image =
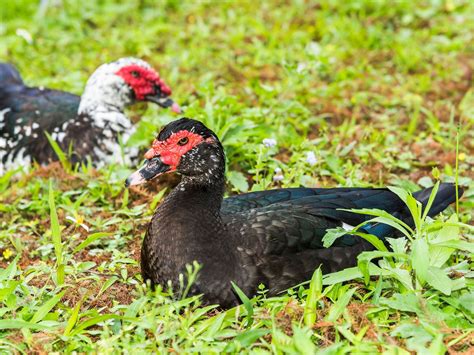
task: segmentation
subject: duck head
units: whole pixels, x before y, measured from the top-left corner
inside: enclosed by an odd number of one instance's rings
[[[160,77],[158,73],[145,61],[135,58],[122,58],[113,62],[104,64],[97,68],[88,81],[80,102],[79,113],[89,113],[95,111],[116,109],[120,112],[127,106],[139,101],[145,101],[152,102],[166,108],[170,107],[173,112],[180,113],[180,107],[170,98],[171,90]]]
[[[161,131],[153,142],[152,147],[146,152],[145,156],[146,160],[144,166],[131,175],[126,181],[126,186],[138,185],[150,180],[164,173],[175,171],[183,176],[183,180],[191,181],[201,184],[208,184],[214,181],[223,179],[225,168],[225,158],[222,146],[216,135],[201,122],[187,118],[182,118],[166,125]]]

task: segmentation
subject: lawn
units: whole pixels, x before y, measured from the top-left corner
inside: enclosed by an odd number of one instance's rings
[[[141,241],[154,209],[177,181],[169,177],[143,187],[126,190],[123,181],[137,166],[113,165],[98,170],[88,167],[72,170],[60,164],[9,172],[0,178],[0,352],[158,352],[336,354],[364,352],[450,354],[474,351],[474,275],[473,266],[474,212],[474,2],[468,0],[392,1],[154,1],[141,0],[113,1],[35,1],[18,0],[3,3],[0,13],[0,60],[15,63],[29,85],[51,87],[80,94],[90,73],[100,64],[128,55],[149,61],[173,89],[173,98],[183,106],[186,116],[201,120],[220,136],[227,154],[228,194],[281,187],[392,186],[412,209],[418,226],[392,242],[390,252],[382,246],[360,257],[358,266],[329,276],[315,272],[312,281],[274,297],[267,297],[264,288],[255,299],[242,298],[243,305],[226,311],[214,306],[202,306],[199,297],[173,298],[166,285],[152,293],[142,284],[139,263]],[[408,192],[434,185],[439,181],[456,182],[466,188],[458,203],[434,219],[422,217]],[[138,122],[138,130],[127,144],[146,148],[162,125],[178,117],[166,110],[144,106],[135,106],[127,113]],[[196,267],[190,269],[190,280],[195,276]],[[262,144],[271,138],[275,144]]]

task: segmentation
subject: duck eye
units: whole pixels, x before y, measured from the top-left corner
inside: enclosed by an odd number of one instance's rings
[[[178,145],[183,146],[187,144],[189,140],[188,137],[184,137],[180,139],[177,143]]]
[[[138,71],[133,71],[132,70],[131,75],[136,78],[140,77],[140,75]]]

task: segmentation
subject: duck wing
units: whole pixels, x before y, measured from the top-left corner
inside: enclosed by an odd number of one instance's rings
[[[228,197],[229,198],[224,199],[221,208],[221,213],[225,214],[243,212],[251,209],[263,207],[278,203],[297,200],[305,197],[336,194],[361,190],[367,190],[367,188],[305,188],[290,188],[269,190],[246,193]]]
[[[76,117],[81,97],[66,92],[49,89],[32,88],[24,86],[18,73],[12,69],[8,73],[4,66],[0,68],[0,77],[3,79],[0,84],[0,128],[0,137],[7,142],[6,153],[2,157],[2,161],[13,160],[19,155],[28,156],[40,163],[46,163],[50,160],[56,160],[56,156],[51,147],[44,133],[61,133],[64,129],[63,125],[67,122],[73,121]]]
[[[243,287],[251,292],[251,287],[260,283],[267,285],[272,293],[277,292],[310,278],[315,269],[321,265],[324,272],[333,272],[355,265],[359,254],[366,250],[372,250],[373,246],[361,238],[349,234],[339,239],[329,248],[324,248],[322,240],[328,229],[345,225],[354,226],[368,220],[372,217],[340,209],[374,208],[383,210],[410,223],[411,218],[408,210],[403,202],[397,195],[386,189],[376,189],[360,188],[358,189],[327,189],[326,193],[322,193],[271,204],[264,207],[255,208],[238,213],[223,215],[223,220],[229,230],[229,234],[235,238],[240,238],[240,252],[242,260],[242,267],[246,269]],[[455,187],[451,184],[441,184],[429,214],[433,215],[440,212],[455,200]],[[391,236],[396,236],[392,227],[378,222],[365,227],[365,231],[375,235],[382,240]],[[432,189],[426,189],[413,194],[424,206],[427,202]]]

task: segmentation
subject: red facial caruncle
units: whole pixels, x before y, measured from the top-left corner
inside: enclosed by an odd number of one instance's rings
[[[147,95],[156,95],[157,88],[166,96],[171,95],[171,90],[159,76],[157,72],[150,68],[145,68],[139,65],[127,65],[129,66],[122,67],[116,74],[123,78],[128,85],[132,88],[135,94],[135,98],[138,100],[145,100]]]
[[[164,141],[153,140],[152,148],[145,153],[145,159],[151,159],[158,155],[163,163],[171,167],[171,171],[176,170],[180,162],[181,157],[196,146],[205,141],[212,142],[213,138],[204,139],[201,135],[185,130],[184,130],[174,133],[167,139]]]

